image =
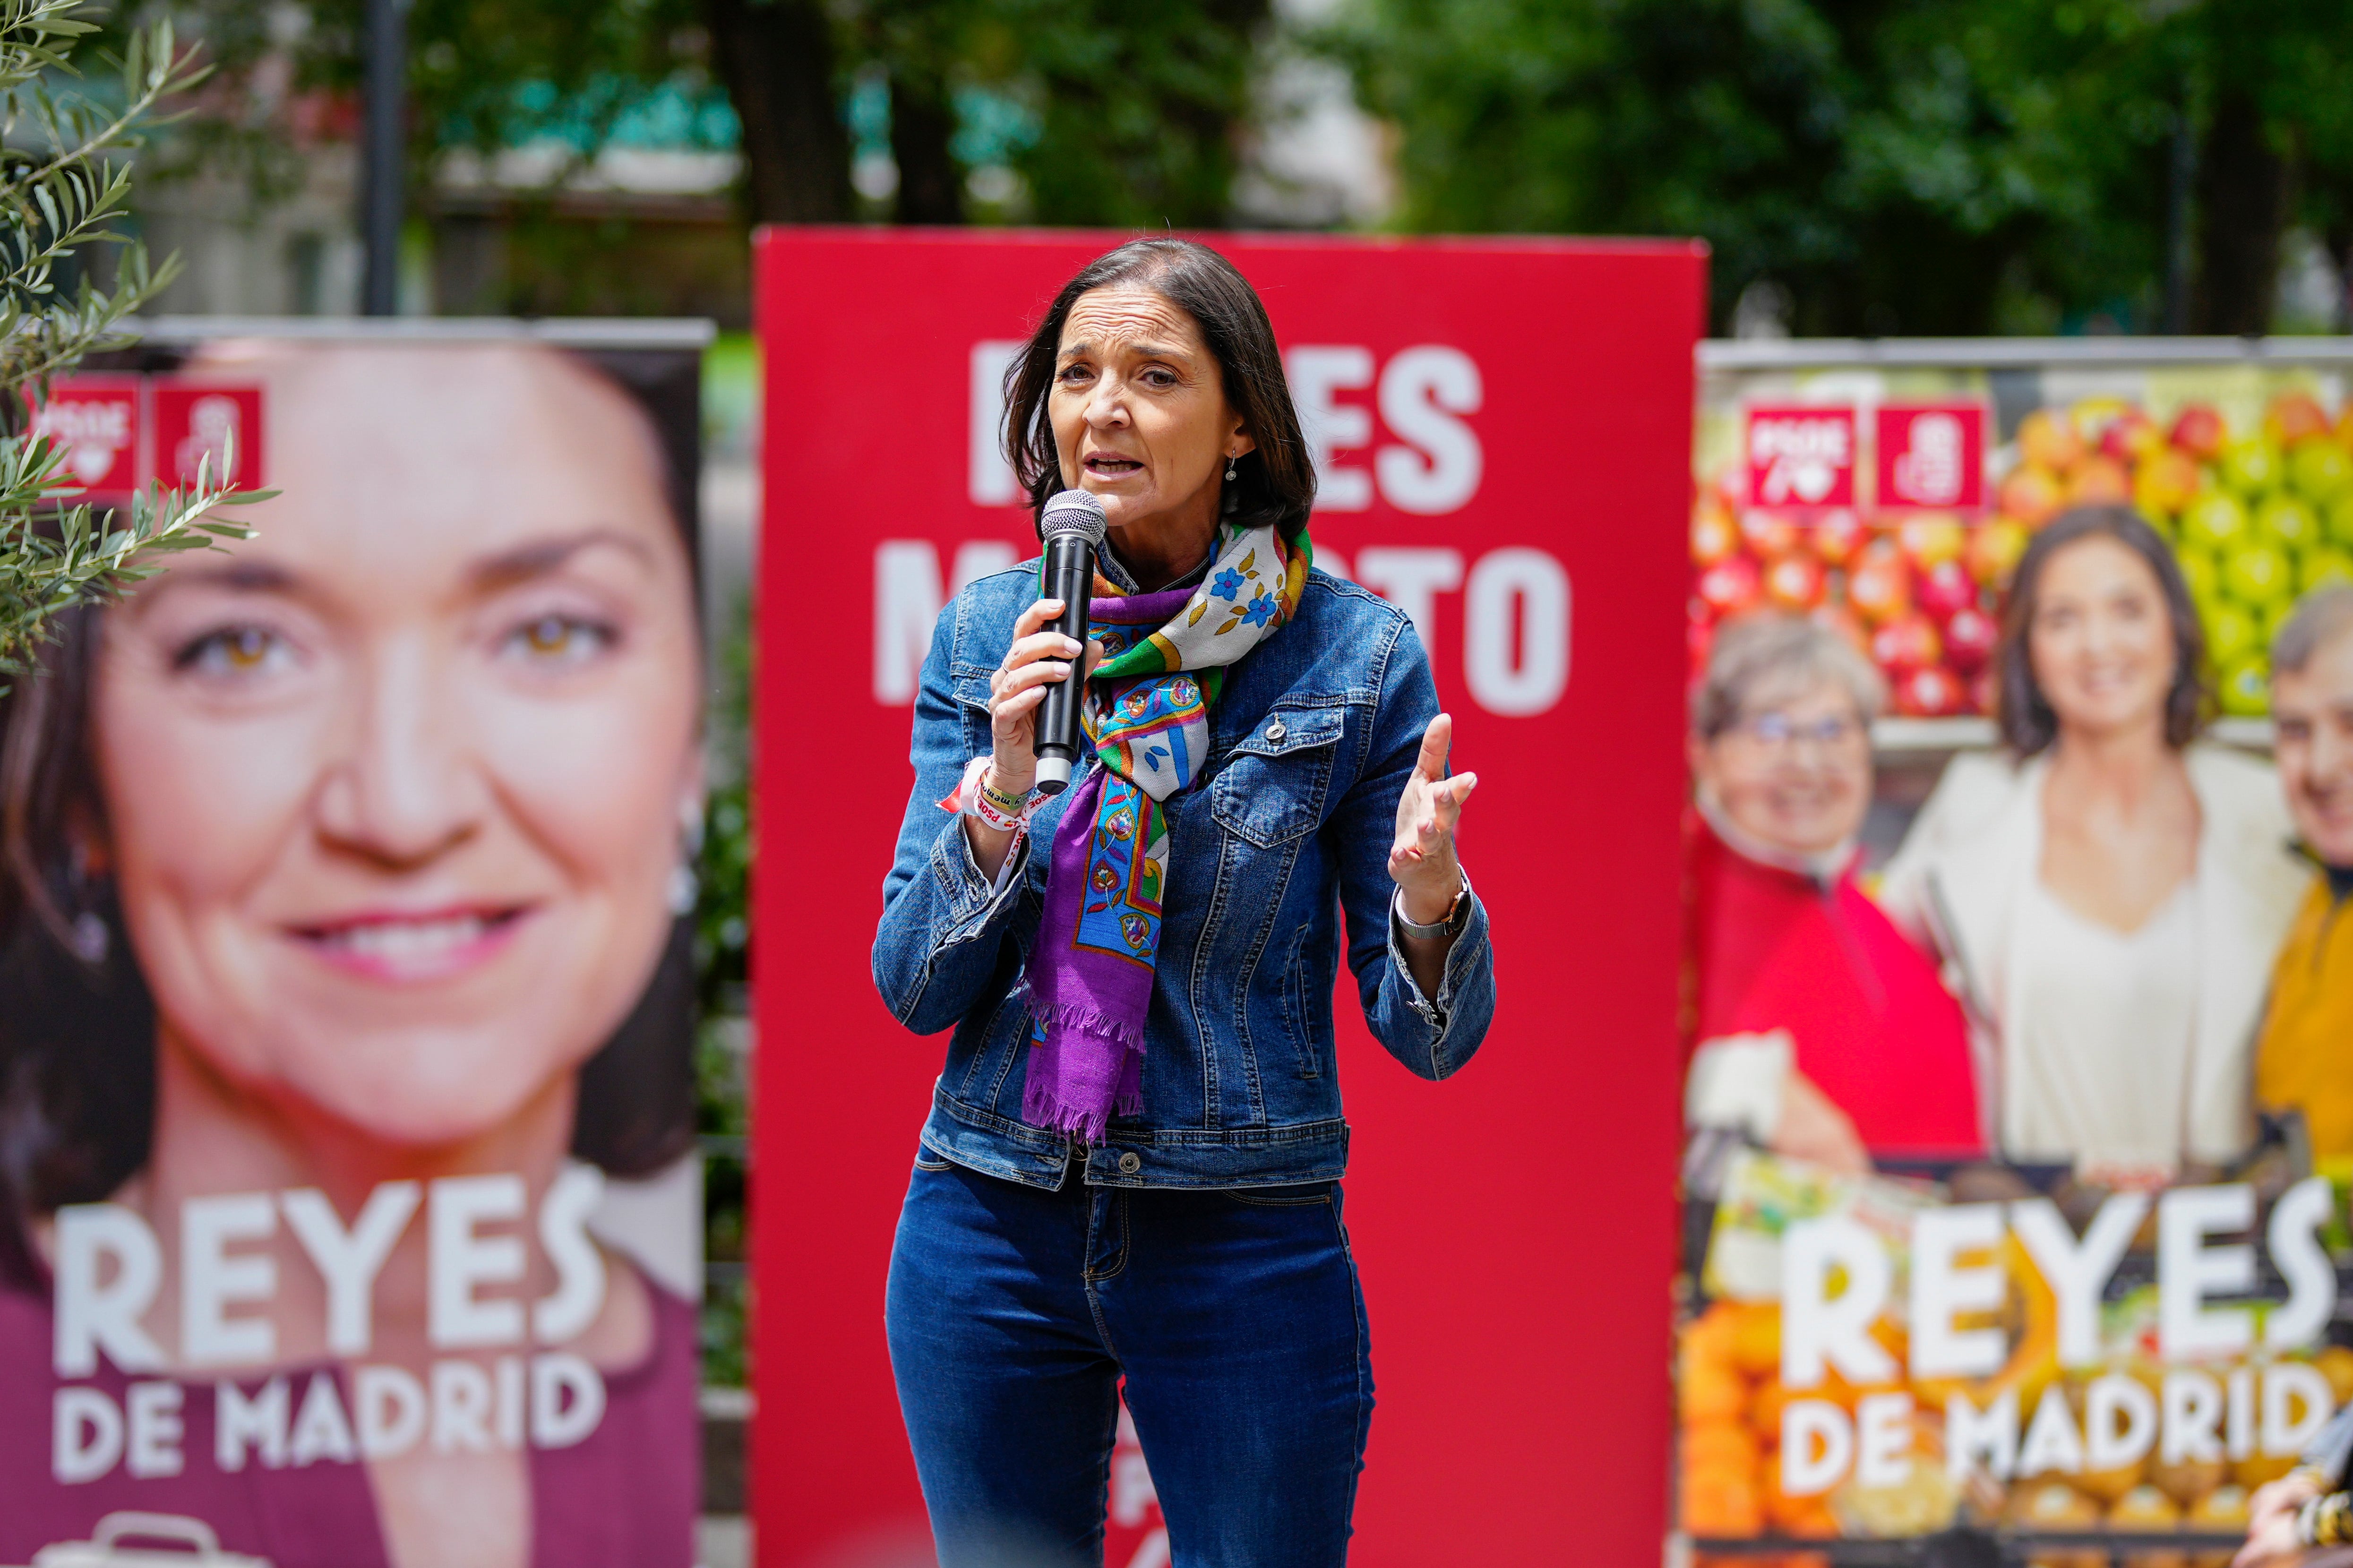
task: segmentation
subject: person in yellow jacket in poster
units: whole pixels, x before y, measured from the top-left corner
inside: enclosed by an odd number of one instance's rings
[[[2316,1164],[2344,1173],[2353,1163],[2353,918],[2348,918],[2348,895],[2353,895],[2353,586],[2329,587],[2306,598],[2281,628],[2274,647],[2273,708],[2277,766],[2302,845],[2324,872],[2306,895],[2274,967],[2271,994],[2257,1048],[2255,1080],[2256,1101],[2265,1111],[2301,1113]]]

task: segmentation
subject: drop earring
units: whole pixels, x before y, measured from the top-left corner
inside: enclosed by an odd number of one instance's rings
[[[1224,477],[1226,481],[1229,483],[1233,482],[1237,477],[1236,465],[1238,461],[1238,455],[1229,454]]]

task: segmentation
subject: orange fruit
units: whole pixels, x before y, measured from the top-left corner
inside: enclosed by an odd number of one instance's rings
[[[1778,1374],[1781,1363],[1781,1315],[1778,1302],[1741,1302],[1730,1337],[1731,1361],[1743,1376],[1754,1379]]]
[[[1731,1422],[1740,1420],[1749,1404],[1746,1383],[1727,1367],[1703,1363],[1684,1366],[1678,1391],[1680,1419],[1687,1426],[1714,1421]]]

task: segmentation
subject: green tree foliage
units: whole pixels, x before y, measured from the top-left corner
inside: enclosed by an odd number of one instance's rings
[[[122,342],[121,322],[170,279],[172,264],[151,269],[143,252],[111,230],[127,205],[131,178],[119,155],[135,143],[134,128],[166,97],[192,87],[201,74],[175,46],[169,24],[130,37],[116,79],[78,85],[71,58],[76,42],[96,29],[75,16],[79,0],[0,0],[0,673],[18,674],[52,616],[83,601],[106,598],[155,570],[161,555],[209,544],[209,536],[245,537],[245,528],[211,519],[217,507],[261,498],[227,492],[201,474],[194,490],[137,496],[127,519],[71,501],[80,489],[65,468],[69,453],[44,435],[26,433],[26,410],[46,397],[53,376],[69,370],[91,351]],[[87,251],[115,250],[115,286],[102,289],[90,283]],[[69,292],[59,282],[67,269],[80,271],[83,286]]]
[[[1351,65],[1366,104],[1400,127],[1409,228],[1699,234],[1712,241],[1717,326],[1750,283],[1767,279],[1789,293],[1799,332],[1968,332],[2054,322],[2060,312],[2107,308],[2152,326],[2162,307],[2176,126],[2188,124],[2206,177],[2194,182],[2199,324],[2224,331],[2267,313],[2281,227],[2331,217],[2349,154],[2345,68],[2353,63],[2353,7],[2312,0],[1357,0],[1320,43]],[[2272,204],[2248,200],[2250,179],[2271,180]]]
[[[556,132],[587,158],[633,105],[663,86],[723,89],[741,130],[746,213],[755,221],[841,221],[861,216],[849,179],[853,148],[841,110],[856,80],[877,76],[888,85],[891,149],[902,175],[892,215],[903,222],[958,223],[967,216],[964,183],[975,164],[970,110],[976,99],[1019,113],[1026,130],[1010,153],[1031,195],[1024,215],[1054,223],[1208,225],[1225,220],[1240,127],[1249,113],[1254,41],[1267,29],[1268,0],[1173,0],[1153,7],[1086,0],[416,0],[409,20],[412,155],[420,177],[448,148],[519,146]],[[194,154],[216,167],[235,163],[265,198],[288,188],[289,145],[266,88],[278,61],[291,57],[297,86],[357,91],[365,0],[311,0],[265,8],[243,0],[178,0],[170,5],[245,93],[221,93],[188,141]]]

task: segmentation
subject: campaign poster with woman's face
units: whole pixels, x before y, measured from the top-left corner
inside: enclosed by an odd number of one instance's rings
[[[1968,1528],[2042,1562],[2222,1563],[2353,1394],[2353,1332],[2338,1284],[2352,1266],[2353,1094],[2343,1055],[2353,1000],[2353,361],[2164,364],[2086,345],[2071,358],[1994,368],[1897,343],[1871,364],[1731,347],[1705,378],[1692,514],[1690,809],[1687,830],[1685,1264],[1679,1317],[1679,1523],[1703,1560]]]
[[[280,492],[244,512],[254,538],[181,556],[114,605],[73,613],[7,698],[0,778],[8,918],[0,986],[0,1563],[22,1564],[56,1543],[123,1538],[122,1510],[169,1517],[145,1530],[282,1567],[688,1563],[698,1489],[689,950],[681,923],[702,791],[693,529],[696,353],[565,348],[529,337],[429,341],[358,335],[149,344],[128,358],[147,465],[172,478],[171,409],[200,445],[248,420],[241,481]]]

